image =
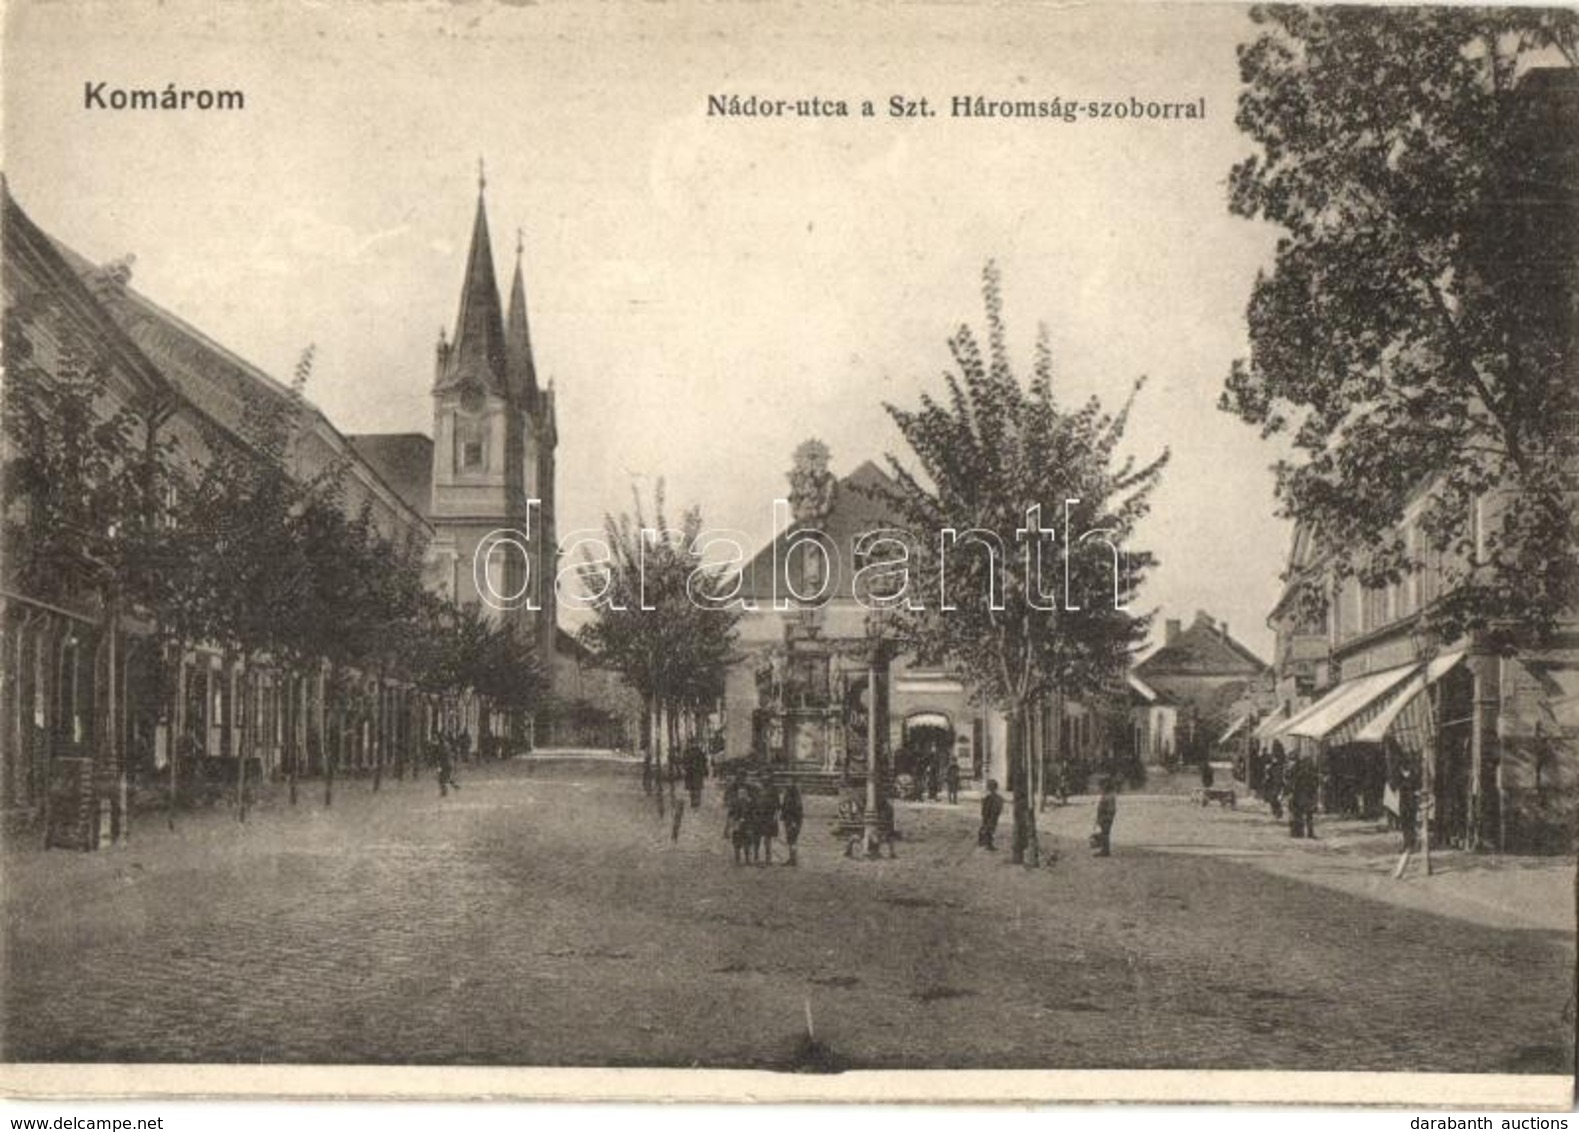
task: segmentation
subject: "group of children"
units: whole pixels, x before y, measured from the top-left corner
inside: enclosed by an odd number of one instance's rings
[[[770,772],[755,782],[742,770],[724,790],[726,815],[725,833],[731,840],[736,865],[746,862],[764,865],[773,863],[773,842],[782,832],[788,852],[787,866],[797,865],[797,844],[804,818],[804,810],[798,786],[792,782],[779,791]]]
[[[1112,846],[1111,836],[1117,809],[1117,781],[1110,776],[1104,779],[1096,811],[1095,825],[1089,839],[1090,847],[1094,855],[1104,857],[1111,856]],[[992,852],[996,850],[995,839],[998,824],[1005,805],[996,780],[988,780],[981,804],[981,822],[978,830],[977,845]]]

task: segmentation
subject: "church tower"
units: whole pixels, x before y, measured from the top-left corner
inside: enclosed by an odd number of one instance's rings
[[[451,591],[462,604],[480,603],[531,632],[546,671],[553,668],[556,616],[553,584],[557,561],[553,506],[555,433],[552,390],[539,390],[527,323],[519,240],[508,327],[505,322],[494,268],[485,199],[486,182],[479,177],[479,194],[453,338],[447,340],[441,328],[435,365],[431,519],[439,542],[452,565]],[[506,531],[519,543],[525,534],[525,559],[518,546],[504,545],[485,555],[488,587],[496,597],[485,602],[475,571],[478,547],[501,536]],[[528,594],[535,611],[515,595]]]
[[[536,625],[538,653],[549,664],[554,654],[557,631],[557,603],[553,598],[558,565],[555,508],[555,456],[557,437],[553,388],[539,388],[530,337],[523,272],[524,239],[518,230],[515,265],[505,333],[506,381],[522,422],[519,462],[526,499],[531,501],[532,541],[535,545],[533,589],[543,610]]]

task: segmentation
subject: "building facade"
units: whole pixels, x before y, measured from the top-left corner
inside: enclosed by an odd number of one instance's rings
[[[301,773],[320,771],[332,748],[343,768],[382,764],[423,734],[423,698],[396,682],[374,682],[356,691],[357,711],[331,729],[323,676],[287,675],[261,663],[250,668],[204,642],[188,642],[183,656],[167,659],[136,616],[109,609],[92,593],[51,593],[51,600],[7,586],[3,594],[0,718],[0,801],[8,814],[44,819],[47,837],[71,844],[91,844],[124,831],[138,785],[162,781],[180,741],[189,744],[194,760],[236,763],[245,749],[260,775],[279,774],[290,736],[308,733]],[[123,409],[135,411],[148,443],[167,442],[174,461],[202,466],[224,448],[247,451],[246,415],[260,404],[285,404],[290,390],[128,285],[127,272],[95,265],[38,229],[5,187],[2,193],[7,366],[27,366],[48,383],[85,367],[94,373],[95,409],[104,421]],[[297,431],[287,457],[288,471],[302,479],[343,467],[343,503],[349,514],[367,514],[384,539],[427,539],[426,521],[380,478],[314,405],[296,404]],[[168,664],[174,667],[172,688],[156,677]]]
[[[1173,751],[1182,762],[1197,762],[1211,755],[1211,748],[1234,724],[1243,699],[1268,671],[1268,665],[1230,634],[1228,624],[1219,622],[1204,611],[1197,611],[1188,628],[1179,620],[1165,620],[1164,644],[1136,665],[1133,673],[1147,688],[1163,694],[1176,710]]]
[[[161,782],[183,743],[200,760],[236,763],[244,750],[260,778],[284,773],[289,748],[303,752],[289,768],[292,775],[363,768],[405,767],[439,721],[437,705],[399,681],[352,675],[351,711],[329,712],[332,695],[323,675],[289,676],[257,661],[253,668],[197,641],[177,663],[175,689],[161,691],[154,674],[169,666],[133,617],[115,618],[86,594],[50,600],[9,588],[0,593],[0,744],[0,806],[29,820],[46,815],[67,774],[83,814],[72,843],[122,831],[139,782]],[[369,517],[381,538],[426,546],[426,579],[430,588],[463,604],[483,604],[484,590],[532,638],[564,703],[541,713],[545,740],[628,742],[623,689],[612,675],[591,668],[583,651],[557,625],[553,586],[558,563],[554,496],[557,435],[553,390],[539,385],[531,346],[519,245],[508,314],[500,305],[483,199],[479,195],[453,339],[441,335],[432,389],[434,435],[344,435],[309,401],[292,401],[296,428],[286,457],[288,472],[302,480],[339,469],[345,514]],[[50,375],[87,361],[95,368],[104,417],[131,406],[182,463],[203,465],[220,445],[246,449],[248,412],[292,398],[291,389],[129,285],[129,271],[95,265],[38,228],[2,184],[7,364]],[[487,726],[479,704],[468,702],[455,722],[479,741]]]
[[[919,783],[955,764],[963,782],[1009,784],[1008,725],[1002,713],[978,701],[969,683],[949,669],[925,663],[899,641],[874,664],[874,622],[868,609],[856,599],[855,577],[862,564],[856,548],[862,534],[898,528],[886,500],[898,486],[875,462],[867,461],[833,484],[824,511],[799,515],[741,569],[739,595],[749,606],[739,625],[739,658],[725,675],[725,748],[730,757],[750,757],[790,772],[865,778],[868,725],[875,691],[880,765]],[[1116,741],[1111,721],[1082,703],[1066,701],[1048,707],[1036,722],[1032,744],[1045,763],[1042,780],[1052,786],[1058,761],[1094,767]]]

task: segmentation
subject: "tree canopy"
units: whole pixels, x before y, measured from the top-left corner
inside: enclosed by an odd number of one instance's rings
[[[742,613],[729,607],[726,571],[705,561],[698,537],[703,531],[700,509],[688,509],[675,527],[666,516],[663,483],[659,481],[650,516],[638,493],[632,513],[604,516],[606,558],[587,552],[578,572],[594,603],[595,617],[580,631],[580,639],[600,666],[618,673],[649,708],[658,707],[670,713],[704,708],[722,696],[725,671],[733,657],[735,629]]]
[[[1140,380],[1117,412],[1106,411],[1095,397],[1071,407],[1055,396],[1053,362],[1045,327],[1039,329],[1029,381],[1022,384],[1011,363],[997,269],[989,262],[983,273],[986,325],[985,344],[964,324],[948,342],[957,372],[945,372],[946,399],[924,395],[917,410],[886,406],[909,447],[915,466],[893,455],[887,457],[900,491],[893,504],[909,530],[927,532],[913,546],[918,575],[941,586],[936,600],[900,602],[893,609],[897,632],[925,658],[946,663],[966,676],[979,696],[1010,715],[1012,782],[1016,791],[1017,855],[1026,839],[1034,853],[1034,813],[1025,802],[1031,787],[1031,759],[1024,742],[1030,711],[1052,694],[1095,697],[1123,679],[1132,651],[1145,637],[1150,619],[1127,608],[1155,558],[1131,543],[1169,457],[1166,452],[1144,463],[1119,452]],[[952,544],[934,537],[945,530],[960,532]]]
[[[1500,625],[1541,636],[1579,596],[1579,549],[1570,506],[1579,422],[1572,338],[1576,293],[1576,200],[1573,69],[1579,58],[1579,15],[1569,10],[1277,5],[1251,9],[1258,34],[1238,52],[1243,84],[1236,122],[1257,148],[1230,172],[1229,209],[1282,228],[1272,267],[1257,278],[1248,306],[1250,355],[1232,364],[1220,406],[1289,445],[1275,469],[1281,509],[1315,529],[1332,571],[1376,586],[1421,568],[1427,558],[1448,563],[1452,576],[1432,614],[1446,633]],[[1476,549],[1473,509],[1490,492],[1509,502],[1491,512]],[[1415,545],[1400,522],[1411,507],[1418,510]]]

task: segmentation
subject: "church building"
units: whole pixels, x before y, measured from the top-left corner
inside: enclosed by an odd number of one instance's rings
[[[432,527],[429,560],[432,586],[464,605],[477,604],[530,630],[542,657],[553,656],[557,640],[553,581],[557,566],[554,502],[554,463],[557,440],[553,390],[539,387],[529,333],[519,239],[507,320],[495,274],[485,202],[481,185],[453,337],[440,330],[432,389],[434,434],[358,435],[350,438],[360,454],[427,518]]]
[[[557,706],[569,713],[565,718],[534,718],[534,738],[537,743],[613,741],[622,729],[615,718],[624,697],[609,674],[589,668],[584,648],[558,626],[554,584],[558,568],[555,498],[555,457],[558,440],[553,384],[540,385],[529,329],[520,237],[507,309],[497,283],[486,207],[485,182],[481,182],[452,337],[440,329],[434,365],[432,434],[358,434],[349,438],[359,454],[431,527],[428,561],[430,587],[464,605],[479,606],[491,616],[513,620],[532,637],[550,675]],[[589,730],[590,714],[604,721]]]

